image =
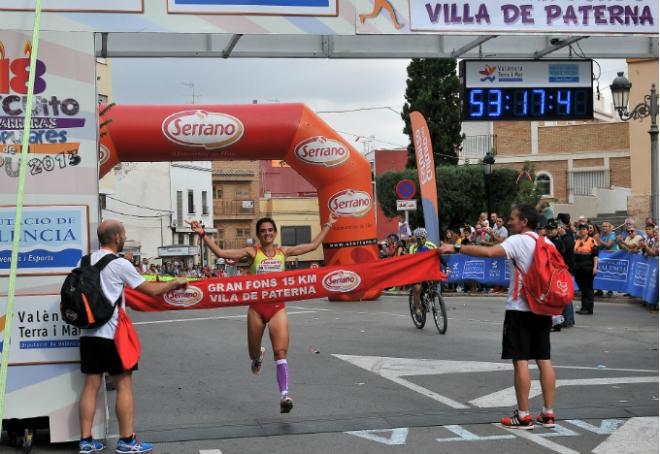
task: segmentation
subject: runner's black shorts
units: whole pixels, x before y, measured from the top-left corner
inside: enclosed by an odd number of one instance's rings
[[[503,328],[502,353],[502,359],[521,360],[549,360],[551,357],[550,334],[552,323],[552,316],[534,314],[533,312],[523,311],[507,310],[505,316]]]
[[[112,376],[121,374],[125,372],[120,358],[113,340],[99,337],[81,336],[80,341],[81,373],[85,374],[101,374],[105,372]],[[130,370],[133,371],[139,369],[137,364]]]

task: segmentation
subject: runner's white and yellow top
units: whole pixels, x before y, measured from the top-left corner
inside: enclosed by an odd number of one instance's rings
[[[263,274],[273,272],[280,272],[285,270],[286,257],[280,248],[277,248],[275,255],[271,257],[267,256],[261,247],[257,246],[255,256],[250,267],[250,274]]]

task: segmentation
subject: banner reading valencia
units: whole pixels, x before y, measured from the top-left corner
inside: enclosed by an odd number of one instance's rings
[[[274,273],[202,280],[191,283],[186,290],[175,290],[159,297],[150,297],[132,289],[126,288],[126,304],[134,310],[149,312],[170,310],[201,309],[246,305],[256,303],[269,303],[319,298],[376,288],[380,289],[429,280],[446,280],[447,276],[440,271],[440,256],[435,250],[427,252],[352,265],[327,267]]]

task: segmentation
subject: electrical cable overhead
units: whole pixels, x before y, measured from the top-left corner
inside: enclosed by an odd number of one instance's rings
[[[127,213],[122,212],[106,208],[102,210],[105,211],[115,214],[128,217],[141,218],[150,218],[148,219],[160,218],[164,217],[169,216],[169,213],[165,213],[158,215],[139,215]]]
[[[158,209],[142,205],[136,204],[135,204],[118,199],[106,194],[105,198],[115,201],[131,206],[139,208],[141,208],[153,211],[171,213],[174,211],[167,209]]]
[[[393,106],[377,106],[375,107],[366,107],[351,109],[340,110],[336,110],[316,111],[315,113],[319,114],[326,113],[349,113],[365,111],[380,110],[388,110],[394,113],[399,116],[401,115],[401,112],[396,110]]]

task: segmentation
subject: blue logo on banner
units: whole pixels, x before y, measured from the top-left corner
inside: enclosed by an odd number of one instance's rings
[[[485,262],[482,260],[469,260],[465,261],[463,271],[463,279],[470,279],[483,280],[485,275]]]
[[[226,6],[230,5],[253,6],[278,6],[301,7],[329,7],[329,0],[174,0],[174,5],[215,6]]]
[[[628,281],[629,264],[630,264],[628,259],[623,259],[603,258],[599,260],[598,267],[598,274],[600,279],[605,280],[624,282]]]
[[[558,83],[579,83],[579,65],[575,64],[549,64],[549,82]]]

